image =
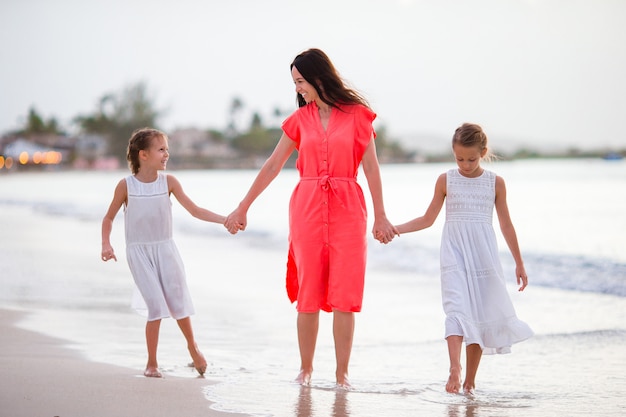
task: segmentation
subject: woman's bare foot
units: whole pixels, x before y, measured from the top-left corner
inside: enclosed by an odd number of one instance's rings
[[[336,387],[341,389],[350,390],[352,387],[349,381],[348,376],[347,374],[337,374],[336,372]]]
[[[162,375],[158,369],[159,368],[153,367],[147,367],[144,372],[144,376],[147,377],[161,378],[163,376]]]
[[[446,385],[446,391],[449,393],[459,393],[461,386],[461,368],[455,368],[450,368],[450,375]]]
[[[342,382],[339,382],[339,380],[336,384],[336,388],[344,390],[349,391],[352,389],[352,386],[347,378],[344,378]]]
[[[475,395],[475,387],[472,383],[472,385],[466,383],[463,387],[463,391],[465,396],[473,398]]]
[[[207,366],[207,362],[205,358],[197,346],[193,345],[195,346],[189,347],[189,351],[191,355],[193,362],[194,367],[200,375],[204,375],[206,371]]]
[[[311,372],[307,371],[301,370],[297,377],[296,376],[295,382],[303,386],[310,386],[311,376]]]

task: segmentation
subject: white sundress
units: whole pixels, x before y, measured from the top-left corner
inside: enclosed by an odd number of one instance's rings
[[[126,177],[128,196],[127,205],[124,211],[127,260],[136,285],[145,303],[137,304],[137,296],[132,304],[138,311],[147,308],[147,320],[151,321],[172,316],[176,321],[194,314],[193,304],[186,282],[184,266],[172,236],[172,204],[170,200],[166,174],[159,172],[157,180],[150,183],[142,183],[132,175]]]
[[[527,324],[518,319],[506,287],[503,271],[500,261],[496,238],[492,223],[495,200],[495,173],[485,170],[479,177],[469,178],[462,176],[457,169],[447,171],[446,219],[443,231],[440,254],[442,298],[444,311],[446,315],[445,328],[445,337],[453,335],[463,336],[466,344],[480,344],[484,354],[509,353],[511,345],[531,337],[533,333]]]

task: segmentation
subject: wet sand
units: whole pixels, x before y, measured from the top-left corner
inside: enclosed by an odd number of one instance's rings
[[[167,376],[163,378],[145,378],[133,369],[92,362],[85,359],[64,341],[21,329],[15,325],[25,313],[12,310],[0,310],[0,415],[8,417],[91,417],[147,416],[226,417],[235,415],[210,409],[210,402],[204,397],[203,388],[212,382],[202,378],[183,378]]]

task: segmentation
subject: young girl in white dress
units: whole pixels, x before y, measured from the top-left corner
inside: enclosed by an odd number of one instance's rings
[[[497,212],[500,228],[515,262],[515,273],[520,292],[526,288],[528,280],[518,243],[507,205],[505,183],[502,178],[480,166],[481,159],[489,157],[486,135],[479,125],[466,123],[456,129],[452,143],[453,151],[458,167],[440,175],[436,183],[433,199],[424,215],[396,227],[400,234],[416,231],[431,227],[446,201],[446,219],[442,236],[440,256],[442,299],[446,316],[445,331],[450,361],[450,374],[446,386],[446,391],[457,394],[461,388],[461,353],[463,340],[466,345],[466,375],[462,386],[465,394],[473,394],[476,374],[482,354],[509,353],[511,345],[531,337],[533,333],[529,326],[518,319],[507,291],[503,272],[499,257],[495,233],[492,224],[492,217],[494,205]]]
[[[127,259],[132,275],[147,308],[148,314],[145,332],[148,354],[148,359],[144,375],[148,377],[161,377],[157,360],[157,348],[161,319],[171,316],[176,320],[186,340],[195,369],[202,375],[206,370],[207,362],[196,344],[190,318],[194,311],[190,294],[187,286],[184,265],[172,237],[172,216],[170,194],[174,195],[179,202],[192,216],[205,221],[223,224],[226,218],[198,206],[186,195],[179,181],[172,175],[162,173],[169,158],[168,137],[156,129],[144,128],[135,131],[129,141],[127,155],[132,174],[117,183],[112,201],[102,222],[102,246],[101,259],[106,262],[111,259],[117,261],[110,239],[114,219],[120,208],[124,205],[125,221],[126,251]]]

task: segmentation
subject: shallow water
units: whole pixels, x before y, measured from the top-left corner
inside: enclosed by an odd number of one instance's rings
[[[199,343],[210,363],[207,378],[221,382],[206,388],[206,396],[221,410],[264,416],[478,416],[623,415],[625,410],[626,357],[623,352],[626,335],[626,212],[626,163],[595,160],[498,162],[488,166],[507,180],[509,203],[530,278],[530,287],[523,293],[516,292],[510,256],[501,242],[503,265],[510,274],[510,293],[519,317],[530,324],[537,336],[513,347],[513,354],[482,358],[475,399],[444,393],[448,364],[439,291],[438,248],[444,213],[430,230],[401,237],[385,247],[371,240],[364,309],[358,316],[351,366],[352,392],[334,389],[334,358],[330,315],[322,315],[312,388],[302,388],[292,383],[299,366],[295,327],[295,312],[284,292],[288,196],[297,179],[294,171],[284,171],[250,210],[248,231],[233,238],[221,226],[197,221],[175,204],[175,238],[184,260],[197,313],[192,319]],[[0,306],[34,312],[21,326],[65,338],[93,360],[131,366],[141,375],[145,361],[143,332],[144,320],[129,309],[132,282],[124,257],[122,215],[117,218],[112,239],[120,262],[106,264],[100,261],[100,222],[116,184],[127,172],[97,172],[23,173],[0,176],[0,222],[3,238],[0,242]],[[449,168],[450,164],[382,166],[388,217],[399,223],[421,214],[429,203],[437,175]],[[243,195],[255,173],[251,171],[183,171],[175,173],[194,201],[226,215]],[[164,320],[159,347],[160,364],[166,375],[196,378],[175,321]]]

